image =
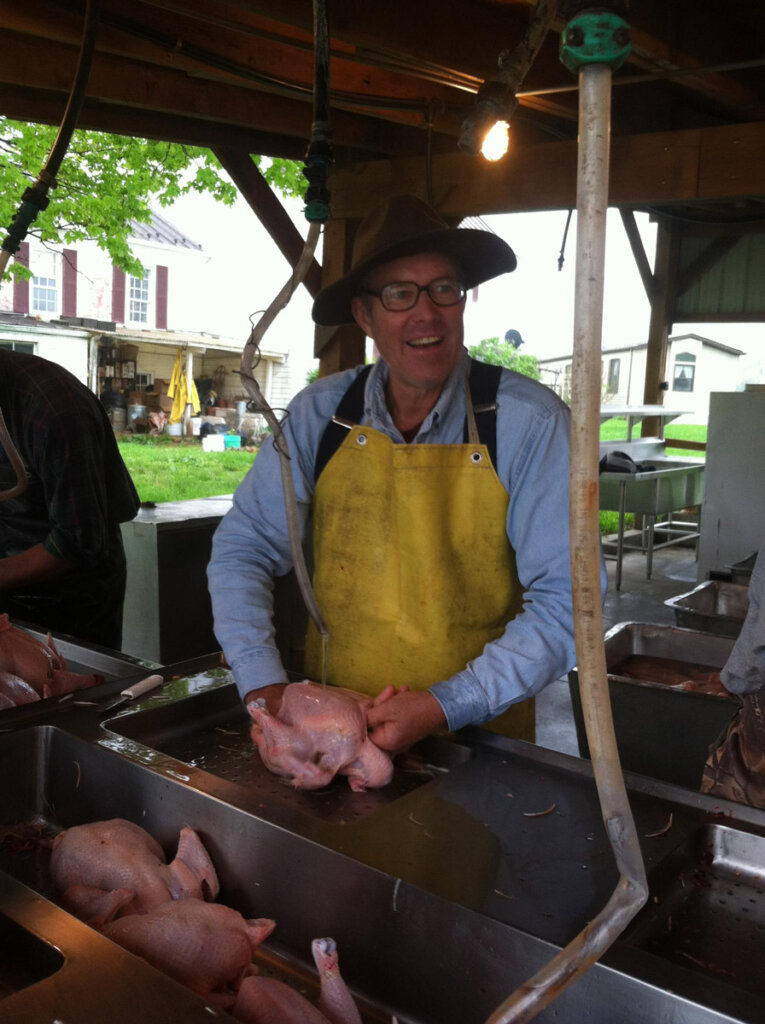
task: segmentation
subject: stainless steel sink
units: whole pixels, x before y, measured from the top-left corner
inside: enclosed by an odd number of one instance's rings
[[[388,1022],[394,1011],[402,1024],[481,1024],[505,997],[553,956],[558,946],[441,897],[224,802],[194,786],[193,775],[184,783],[48,724],[5,735],[0,744],[0,773],[15,780],[0,811],[0,912],[31,937],[21,941],[57,948],[64,962],[47,960],[56,973],[15,990],[0,1002],[2,1024],[48,1024],[55,1019],[83,1024],[99,1020],[92,993],[98,992],[98,1006],[108,1002],[110,1024],[200,1024],[210,1016],[201,1000],[66,914],[48,900],[47,847],[34,841],[41,832],[120,815],[141,824],[172,853],[182,824],[196,828],[210,852],[221,879],[221,901],[249,916],[273,916],[278,926],[260,961],[262,968],[304,985],[316,984],[309,953],[311,938],[330,934],[337,940],[344,974],[359,1000],[365,1022]],[[619,1024],[647,1024],[671,1018],[674,1024],[713,1024],[761,1021],[765,1005],[761,995],[675,968],[670,985],[660,959],[641,947],[620,945],[537,1017],[544,1024],[612,1024],[614,1006],[619,1006]],[[431,858],[451,857],[433,838],[421,844]],[[503,815],[511,807],[506,786],[501,787]],[[502,767],[499,761],[491,763],[490,780]],[[550,851],[539,850],[540,862],[549,861]]]
[[[61,968],[65,961],[61,951],[31,933],[5,914],[0,913],[0,947],[4,951],[0,961],[0,1000],[10,995],[51,976]]]
[[[686,461],[671,457],[650,459],[652,469],[636,473],[602,473],[599,478],[599,506],[601,510],[618,510],[620,506],[621,489],[624,488],[624,511],[628,513],[659,515],[700,505],[703,500],[704,486],[704,461]]]
[[[639,947],[690,970],[717,977],[732,985],[761,996],[765,990],[762,960],[765,949],[765,838],[716,824],[699,829],[656,868],[650,881],[654,899],[638,917],[623,938],[625,942]]]

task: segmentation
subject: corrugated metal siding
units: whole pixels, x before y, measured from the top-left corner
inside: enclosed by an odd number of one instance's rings
[[[735,320],[739,318],[754,319],[765,318],[765,235],[753,234],[744,236],[710,269],[705,272],[678,298],[674,316],[675,320],[702,321],[708,318]],[[680,276],[707,247],[710,240],[707,236],[700,237],[688,234],[681,238],[679,250]]]

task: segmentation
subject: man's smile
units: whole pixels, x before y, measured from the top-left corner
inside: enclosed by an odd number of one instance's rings
[[[444,339],[440,336],[432,336],[428,337],[424,337],[410,340],[406,342],[407,345],[413,347],[429,347],[440,343]]]

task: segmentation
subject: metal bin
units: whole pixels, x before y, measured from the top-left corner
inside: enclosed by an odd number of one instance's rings
[[[740,633],[748,608],[748,586],[712,580],[701,584],[691,591],[666,600],[665,605],[674,609],[676,625],[682,627],[734,638]]]
[[[611,671],[629,656],[640,655],[677,660],[723,668],[733,646],[734,639],[680,628],[639,623],[621,623],[605,635],[606,663],[616,739],[623,769],[693,789],[698,789],[709,748],[724,731],[740,704],[733,697],[715,696],[670,687],[659,683],[621,676]],[[578,680],[576,666],[568,675],[580,755],[589,758]]]

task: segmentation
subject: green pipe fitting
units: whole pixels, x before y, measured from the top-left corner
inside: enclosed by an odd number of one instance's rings
[[[561,61],[568,70],[576,75],[587,64],[606,64],[613,70],[617,70],[623,63],[630,51],[630,28],[627,22],[611,11],[601,10],[581,13],[569,21],[561,35],[559,55]]]
[[[329,217],[329,207],[326,202],[318,200],[319,201],[310,201],[306,203],[304,212],[306,219],[310,222],[325,222]]]

